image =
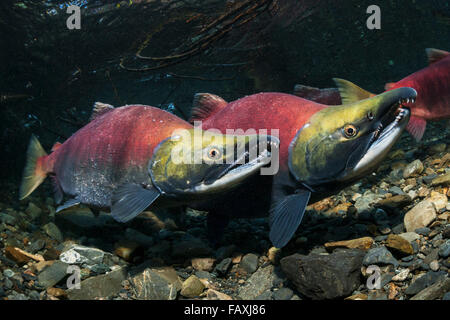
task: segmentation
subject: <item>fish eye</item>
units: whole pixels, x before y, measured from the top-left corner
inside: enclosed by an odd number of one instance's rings
[[[216,160],[220,158],[221,157],[221,153],[219,149],[215,147],[213,147],[209,149],[208,154],[209,159],[214,160]]]
[[[368,120],[370,120],[370,121],[374,119],[374,116],[372,112],[370,110],[367,115]]]
[[[357,132],[357,128],[353,125],[349,124],[351,125],[346,125],[344,128],[344,133],[347,138],[350,138],[356,136],[358,131]]]

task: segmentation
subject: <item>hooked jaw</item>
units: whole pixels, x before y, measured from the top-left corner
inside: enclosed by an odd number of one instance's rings
[[[400,88],[381,94],[384,95],[382,102],[382,111],[378,126],[375,130],[369,147],[367,151],[354,167],[341,181],[360,176],[374,169],[385,157],[392,147],[400,137],[408,122],[411,114],[409,108],[404,106],[404,104],[414,103],[418,94],[413,88]]]
[[[227,189],[238,184],[250,176],[256,173],[258,170],[267,165],[272,161],[272,154],[279,154],[273,151],[278,150],[280,142],[278,138],[271,136],[258,135],[255,139],[251,139],[247,142],[244,150],[236,155],[234,161],[228,165],[224,165],[223,170],[216,172],[215,176],[206,177],[202,183],[194,187],[194,193],[216,192],[225,189]]]

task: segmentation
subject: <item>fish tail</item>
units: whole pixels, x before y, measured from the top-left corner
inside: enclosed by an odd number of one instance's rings
[[[19,195],[19,199],[21,200],[25,198],[31,194],[46,178],[47,174],[43,166],[43,162],[44,158],[47,154],[36,137],[33,134],[28,147],[26,159],[26,164],[24,169],[22,181],[20,186]]]

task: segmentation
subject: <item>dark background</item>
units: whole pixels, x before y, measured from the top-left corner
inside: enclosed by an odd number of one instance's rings
[[[427,65],[424,49],[428,47],[450,50],[450,3],[443,0],[372,0],[368,1],[296,0],[253,0],[248,6],[261,4],[256,10],[250,11],[234,24],[230,22],[244,11],[235,9],[248,1],[205,0],[163,1],[155,0],[125,1],[18,1],[2,0],[0,6],[0,95],[24,94],[30,97],[3,99],[0,103],[1,128],[0,133],[1,154],[0,161],[0,179],[4,182],[19,184],[29,137],[35,133],[48,152],[55,141],[63,141],[87,121],[94,101],[101,101],[117,106],[134,103],[151,105],[168,109],[173,102],[177,116],[189,116],[193,95],[197,92],[212,92],[230,101],[259,91],[274,91],[291,92],[296,83],[322,87],[334,86],[331,78],[338,77],[350,80],[371,91],[380,92],[386,82],[395,81]],[[124,66],[137,68],[158,66],[159,62],[137,59],[135,53],[141,48],[144,56],[167,56],[183,52],[192,44],[224,30],[224,25],[229,29],[217,40],[207,44],[193,56],[187,56],[185,60],[170,59],[173,65],[146,72],[131,72],[119,67],[120,61],[124,58]],[[71,3],[82,5],[82,30],[67,30],[65,6]],[[381,9],[381,30],[366,29],[367,6],[377,4]],[[204,31],[205,27],[223,16],[222,23],[215,28]],[[18,190],[10,190],[14,195]]]

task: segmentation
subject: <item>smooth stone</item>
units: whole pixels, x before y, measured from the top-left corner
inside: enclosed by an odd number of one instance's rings
[[[42,209],[41,209],[34,204],[35,203],[29,202],[27,209],[25,211],[32,219],[33,220],[37,218],[41,215],[42,211]]]
[[[403,178],[407,179],[408,178],[414,176],[419,175],[424,169],[423,163],[419,160],[417,159],[410,163],[404,168],[403,173]]]
[[[445,258],[449,257],[450,253],[450,240],[449,238],[446,242],[441,245],[440,244],[439,251],[440,252],[438,252],[441,257]]]
[[[396,267],[399,265],[398,261],[394,258],[390,251],[383,246],[375,248],[374,248],[368,251],[363,260],[363,265],[367,266],[380,264],[382,265],[386,265],[390,264]]]
[[[59,242],[63,242],[64,240],[63,235],[60,230],[54,223],[50,222],[42,227],[42,228],[47,235],[53,239],[58,241]]]
[[[216,261],[216,259],[212,258],[195,258],[191,260],[191,264],[192,266],[195,270],[204,271],[211,271],[213,268],[214,264]]]
[[[403,233],[397,234],[401,237],[410,243],[420,238],[419,234],[418,234],[415,232],[405,232],[407,233]]]
[[[403,269],[392,278],[392,281],[396,281],[400,282],[406,280],[406,279],[410,273],[409,269]]]
[[[428,226],[430,223],[436,219],[436,210],[433,203],[427,200],[423,200],[405,214],[404,219],[404,224],[407,232],[411,232],[416,230],[416,229]]]
[[[74,264],[84,266],[92,266],[98,264],[103,264],[105,256],[105,252],[99,249],[95,248],[78,245],[72,245],[69,249],[61,253],[59,257],[60,261],[70,264]]]
[[[9,215],[5,213],[0,213],[0,223],[6,223],[6,224],[14,226],[17,222],[17,218],[13,216]]]
[[[290,300],[294,294],[292,290],[288,288],[284,287],[285,288],[281,288],[278,290],[274,291],[272,296],[274,300]]]
[[[426,199],[431,202],[435,205],[436,210],[439,211],[442,209],[446,208],[449,202],[448,203],[448,199],[446,195],[435,191],[431,191],[431,195]]]
[[[52,287],[57,284],[69,274],[67,272],[69,265],[60,261],[55,261],[54,263],[48,266],[41,271],[38,276],[38,282],[40,286],[47,288]]]
[[[228,295],[223,293],[212,289],[208,289],[206,293],[206,300],[234,300]]]
[[[242,287],[238,288],[238,295],[241,299],[246,300],[255,300],[259,296],[265,292],[270,290],[276,282],[278,277],[273,270],[275,270],[273,265],[267,265],[269,266],[259,268],[256,272],[252,274]]]
[[[248,254],[246,254],[242,259],[240,263],[240,267],[242,267],[248,274],[252,273],[256,271],[258,267],[258,257],[256,254],[250,253]]]
[[[428,236],[428,235],[431,231],[431,229],[427,227],[421,227],[423,228],[419,228],[415,230],[415,234],[416,233],[420,235]]]
[[[80,282],[80,289],[73,288],[66,290],[69,300],[90,300],[102,298],[108,298],[115,295],[119,293],[122,288],[122,283],[127,277],[127,272],[122,267],[108,273],[88,278]]]
[[[433,260],[429,265],[430,269],[433,271],[438,271],[440,267],[439,262],[437,260]]]
[[[361,282],[360,275],[360,270],[364,255],[364,251],[357,249],[343,249],[327,255],[308,254],[308,256],[296,254],[283,258],[280,262],[282,270],[290,281],[294,284],[299,292],[312,299],[331,299],[348,296],[359,287]]]
[[[179,293],[185,297],[189,298],[193,298],[200,295],[203,291],[205,287],[203,283],[194,275],[192,275],[183,282],[181,292]]]
[[[403,255],[411,255],[415,252],[414,251],[409,241],[406,240],[402,237],[398,235],[389,235],[386,242],[386,246],[389,248],[394,250],[399,253]]]

